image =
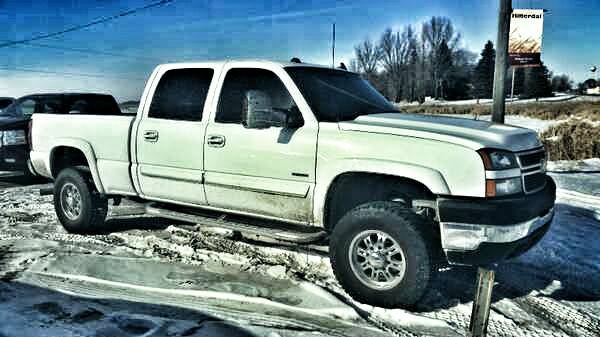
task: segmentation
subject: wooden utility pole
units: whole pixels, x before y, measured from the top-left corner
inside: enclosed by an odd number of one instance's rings
[[[506,72],[508,65],[508,43],[510,24],[510,15],[512,11],[512,0],[499,0],[499,6],[498,29],[496,45],[496,52],[494,78],[493,92],[492,121],[498,123],[504,123],[505,105],[505,86]]]

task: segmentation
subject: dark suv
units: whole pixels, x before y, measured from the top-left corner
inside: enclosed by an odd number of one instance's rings
[[[30,125],[31,115],[35,113],[70,114],[87,114],[120,115],[121,111],[114,97],[110,95],[85,93],[64,93],[62,94],[38,94],[21,97],[0,111],[0,171],[22,171],[28,174],[33,174],[28,162],[29,157],[28,132]]]

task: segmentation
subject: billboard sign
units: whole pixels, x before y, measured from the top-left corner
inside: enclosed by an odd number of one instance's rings
[[[510,22],[509,47],[509,58],[511,66],[524,67],[541,66],[541,54],[543,27],[543,19],[544,9],[513,9]]]

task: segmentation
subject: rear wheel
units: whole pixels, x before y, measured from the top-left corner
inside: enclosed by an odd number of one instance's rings
[[[96,189],[92,179],[89,173],[80,171],[72,168],[67,168],[60,172],[54,184],[54,205],[57,216],[60,222],[67,231],[74,233],[89,233],[100,228],[105,221],[108,209],[108,201]]]
[[[371,202],[356,207],[344,216],[335,227],[330,240],[330,258],[335,275],[342,286],[353,298],[361,302],[382,307],[410,307],[419,300],[428,288],[432,275],[433,255],[433,238],[426,219],[416,214],[411,210],[398,203],[392,202]]]

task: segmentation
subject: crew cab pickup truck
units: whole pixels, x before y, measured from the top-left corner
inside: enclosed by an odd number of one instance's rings
[[[328,243],[333,271],[344,289],[358,301],[385,307],[411,306],[421,298],[443,258],[452,264],[486,265],[519,255],[540,240],[549,227],[554,213],[555,185],[545,172],[546,154],[534,130],[476,120],[401,113],[360,76],[351,72],[294,62],[282,63],[263,61],[228,61],[224,62],[170,64],[157,66],[147,83],[136,116],[63,115],[43,114],[33,116],[31,159],[36,172],[54,180],[54,205],[59,220],[68,232],[92,232],[104,225],[109,199],[131,198],[145,203],[148,214],[232,229],[287,241]],[[229,222],[214,213],[231,217]]]

